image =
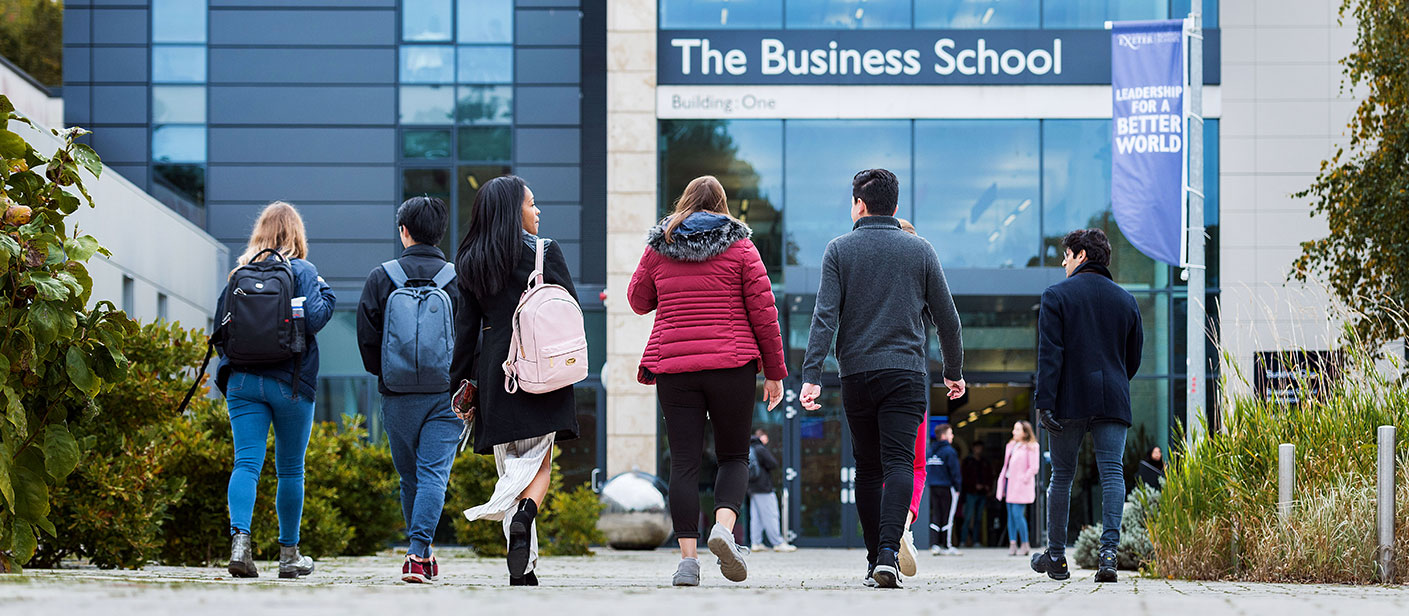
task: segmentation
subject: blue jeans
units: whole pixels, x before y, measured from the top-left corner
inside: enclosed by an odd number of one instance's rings
[[[451,395],[447,393],[431,394],[391,394],[384,396],[382,410],[384,425],[391,449],[394,465],[400,477],[401,501],[410,546],[409,553],[422,558],[430,557],[430,546],[443,510],[447,484],[464,423],[451,411]]]
[[[1008,537],[1010,542],[1020,542],[1025,543],[1029,541],[1028,522],[1026,518],[1026,509],[1029,504],[1006,503],[1007,517],[1007,525]]]
[[[232,535],[236,531],[249,533],[259,477],[264,463],[269,431],[272,423],[275,437],[275,464],[278,481],[275,503],[279,527],[279,544],[287,546],[297,545],[304,498],[304,462],[313,420],[314,400],[299,395],[296,389],[276,378],[236,371],[230,376],[226,393],[234,444],[234,466],[230,477],[227,494]]]
[[[1070,491],[1078,461],[1079,451],[1086,432],[1092,433],[1096,461],[1102,487],[1102,524],[1101,549],[1116,549],[1118,545],[1125,493],[1123,458],[1128,427],[1121,422],[1096,418],[1062,419],[1063,430],[1058,433],[1048,432],[1052,471],[1048,489],[1048,524],[1049,548],[1053,556],[1063,555],[1067,540]]]
[[[983,524],[982,518],[985,511],[985,495],[969,493],[964,495],[963,510],[964,520],[960,535],[960,541],[976,542],[980,541],[980,530]]]

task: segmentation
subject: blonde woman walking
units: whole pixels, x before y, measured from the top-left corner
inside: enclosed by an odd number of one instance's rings
[[[1004,463],[998,479],[997,498],[1007,504],[1007,525],[1010,542],[1009,555],[1029,555],[1030,549],[1026,508],[1036,500],[1036,478],[1039,468],[1039,448],[1032,424],[1022,419],[1014,424],[1011,440],[1006,445]]]

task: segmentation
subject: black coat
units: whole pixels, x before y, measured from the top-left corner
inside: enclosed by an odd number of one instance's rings
[[[463,308],[456,313],[456,340],[451,368],[452,384],[457,388],[461,380],[468,379],[478,387],[479,403],[474,422],[474,451],[481,454],[492,454],[495,445],[556,433],[558,441],[574,439],[578,433],[574,389],[570,386],[545,394],[533,394],[522,391],[512,394],[506,392],[502,364],[508,355],[512,332],[511,320],[534,266],[536,237],[525,232],[521,235],[525,243],[509,286],[488,297],[477,297],[467,284],[468,269],[463,266],[462,255],[457,256],[457,279],[463,298]],[[546,283],[561,285],[577,298],[564,253],[556,242],[549,241],[545,250],[544,278]]]
[[[383,395],[396,395],[385,387],[380,374],[382,341],[386,302],[395,287],[384,269],[379,265],[368,274],[358,306],[356,330],[359,350],[365,369],[368,373],[378,376],[379,391]],[[443,252],[438,247],[422,244],[415,244],[405,249],[398,261],[410,279],[431,279],[439,272],[446,262]],[[462,310],[464,294],[455,280],[444,288],[457,314]],[[458,386],[458,381],[453,381],[454,386]]]
[[[1137,373],[1141,360],[1143,333],[1139,308],[1133,296],[1115,283],[1106,267],[1089,263],[1080,266],[1072,276],[1047,288],[1042,295],[1039,317],[1038,370],[1035,397],[1036,409],[1051,409],[1057,418],[1104,418],[1132,424],[1129,382]]]
[[[754,494],[762,494],[773,493],[774,487],[771,472],[780,466],[777,459],[758,437],[754,435],[751,439],[750,447],[762,471],[757,479],[751,478],[748,485],[748,492]]]

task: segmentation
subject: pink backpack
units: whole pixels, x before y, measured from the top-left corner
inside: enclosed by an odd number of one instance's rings
[[[506,391],[511,394],[520,390],[534,394],[548,393],[584,380],[588,373],[587,343],[582,312],[578,303],[563,286],[544,283],[543,275],[546,240],[540,237],[536,243],[535,268],[520,299],[512,320],[512,334],[509,354],[503,364]]]

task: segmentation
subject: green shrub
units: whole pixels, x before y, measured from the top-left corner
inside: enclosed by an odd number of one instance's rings
[[[7,129],[11,121],[27,123],[4,95],[0,95],[0,228],[0,415],[0,567],[0,573],[16,571],[33,557],[41,536],[56,537],[58,530],[51,520],[52,492],[80,463],[81,449],[71,426],[96,410],[94,397],[125,377],[126,360],[121,351],[122,338],[134,329],[126,315],[104,300],[89,308],[92,283],[85,264],[94,254],[107,254],[94,237],[69,230],[66,219],[80,207],[79,193],[93,206],[79,172],[85,170],[96,178],[103,168],[95,151],[73,140],[88,132],[78,128],[52,132],[63,143],[51,157],[41,156],[22,136]]]
[[[1399,354],[1361,344],[1352,329],[1346,328],[1340,377],[1326,380],[1324,391],[1316,392],[1311,383],[1301,383],[1297,405],[1284,405],[1252,395],[1246,381],[1223,401],[1223,428],[1175,457],[1167,470],[1160,508],[1150,517],[1149,527],[1156,554],[1155,571],[1161,575],[1193,578],[1288,582],[1365,583],[1376,581],[1374,525],[1375,521],[1376,431],[1381,424],[1397,426],[1397,452],[1409,448],[1409,386],[1402,377],[1404,366]],[[1277,514],[1278,447],[1285,442],[1296,446],[1296,501],[1285,522]],[[1396,528],[1409,528],[1409,489],[1398,492]],[[1396,581],[1409,581],[1409,556],[1399,549]],[[1409,479],[1409,455],[1400,454],[1397,471],[1400,483]]]
[[[1125,570],[1141,570],[1154,559],[1155,551],[1146,526],[1146,520],[1157,511],[1159,506],[1160,492],[1142,484],[1130,493],[1123,505],[1120,539],[1117,548],[1117,568]],[[1073,561],[1079,568],[1096,569],[1099,564],[1100,538],[1103,531],[1103,524],[1082,528],[1072,551]]]
[[[594,492],[586,485],[564,490],[559,466],[553,462],[551,487],[538,516],[537,530],[541,554],[546,555],[591,555],[590,546],[604,544],[605,538],[595,526],[603,508]],[[501,522],[482,520],[470,522],[463,515],[464,510],[489,501],[498,477],[493,457],[468,453],[459,456],[452,471],[446,504],[446,514],[453,516],[457,540],[470,547],[480,556],[489,557],[505,556],[507,548]]]

